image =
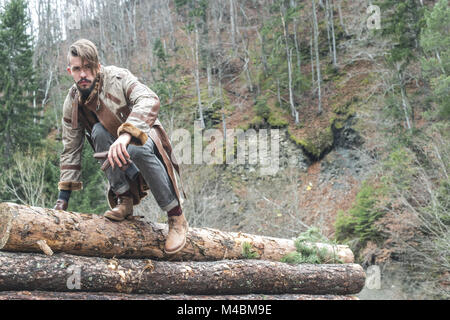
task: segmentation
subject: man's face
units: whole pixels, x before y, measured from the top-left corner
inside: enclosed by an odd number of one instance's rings
[[[89,94],[92,90],[94,86],[94,80],[100,67],[100,63],[95,69],[91,67],[88,62],[84,62],[84,66],[80,57],[73,57],[73,55],[70,59],[70,64],[67,70],[74,80],[78,88],[82,94]],[[94,69],[94,71],[91,70]]]

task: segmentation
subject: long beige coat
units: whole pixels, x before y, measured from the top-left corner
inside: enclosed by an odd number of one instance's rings
[[[165,167],[174,187],[179,203],[183,202],[180,196],[179,187],[182,189],[179,167],[173,154],[171,144],[168,136],[157,117],[160,106],[160,101],[156,94],[141,82],[126,69],[113,66],[102,67],[97,77],[97,84],[93,91],[83,104],[75,84],[71,88],[68,93],[63,106],[62,137],[64,148],[60,158],[60,181],[57,187],[61,190],[82,190],[81,173],[81,158],[85,135],[89,138],[94,124],[98,121],[116,138],[122,133],[126,132],[132,135],[131,144],[142,146],[151,137],[163,159]],[[146,195],[145,191],[149,189],[141,175],[136,182],[131,184],[135,204],[139,203],[142,197]],[[109,201],[111,206],[115,205],[115,200],[111,190],[109,190]],[[177,172],[180,179],[179,184],[175,175],[174,168]]]

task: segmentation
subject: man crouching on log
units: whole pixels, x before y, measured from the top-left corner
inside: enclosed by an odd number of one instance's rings
[[[63,210],[67,209],[71,191],[82,189],[81,174],[81,165],[82,149],[85,135],[96,153],[104,152],[108,166],[103,165],[110,187],[108,194],[108,199],[111,210],[106,211],[104,216],[115,221],[121,221],[132,215],[134,205],[138,204],[143,197],[147,195],[146,191],[150,189],[158,204],[168,215],[169,232],[165,244],[165,253],[172,254],[179,251],[185,246],[188,224],[182,210],[182,200],[178,187],[175,171],[179,174],[179,167],[172,152],[172,148],[168,136],[157,117],[161,105],[158,96],[126,69],[113,66],[102,66],[99,62],[97,48],[90,40],[80,39],[69,47],[67,70],[75,82],[68,93],[63,106],[62,137],[64,148],[60,158],[60,181],[57,187],[60,191],[55,209]]]

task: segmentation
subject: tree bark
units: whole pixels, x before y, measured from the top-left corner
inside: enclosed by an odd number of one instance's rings
[[[336,69],[337,67],[337,58],[336,45],[336,41],[334,23],[334,13],[333,0],[326,0],[327,9],[328,15],[328,19],[330,27],[331,38],[332,42],[332,57],[333,65]]]
[[[296,109],[293,96],[292,73],[292,58],[291,60],[292,54],[292,50],[289,49],[288,37],[287,33],[288,29],[285,21],[284,16],[286,13],[286,9],[282,5],[280,9],[280,14],[283,26],[283,32],[285,41],[286,49],[286,53],[288,65],[288,72],[289,94],[289,99],[292,117],[294,118],[295,124],[299,124],[299,115],[297,110]]]
[[[4,291],[0,293],[0,301],[5,300],[358,300],[356,296],[346,295],[341,296],[337,295],[314,295],[292,294],[269,295],[265,294],[228,295],[197,295],[175,294],[131,294],[121,293],[99,292],[60,292],[38,291]]]
[[[319,50],[318,46],[319,40],[319,33],[317,17],[316,12],[315,0],[312,0],[313,23],[314,35],[314,42],[316,61],[317,80],[318,86],[318,114],[322,113],[321,88],[321,76],[320,65]]]
[[[199,34],[197,24],[197,22],[195,22],[195,48],[193,47],[192,46],[193,54],[195,54],[195,69],[194,73],[196,86],[197,96],[198,105],[199,117],[202,125],[202,129],[204,129],[205,125],[203,113],[203,109],[201,97],[200,80],[200,72],[199,51]]]
[[[409,116],[412,114],[413,116],[413,110],[410,106],[407,95],[406,91],[405,82],[405,78],[404,73],[399,63],[398,62],[396,66],[398,81],[399,79],[399,85],[401,94],[403,111],[404,111],[406,128],[411,132],[414,125],[413,120],[414,122],[414,118]]]
[[[232,50],[234,56],[236,53],[236,26],[234,8],[234,2],[233,0],[229,0],[230,6],[230,17],[231,31],[230,29],[231,34]]]
[[[297,62],[298,74],[301,74],[301,64],[300,47],[298,39],[298,20],[296,16],[294,16],[293,21],[293,25],[294,41],[296,52]],[[291,0],[290,3],[291,8],[297,8],[297,4],[296,1]]]
[[[349,34],[344,22],[342,13],[342,9],[341,4],[342,0],[338,0],[338,12],[340,24],[345,33],[345,35],[347,35]]]
[[[310,56],[311,74],[311,78],[313,91],[314,91],[315,83],[315,78],[314,63],[313,46],[313,37],[314,39],[313,31],[312,31],[310,39]]]
[[[328,0],[326,0],[325,3],[325,18],[327,26],[327,37],[329,49],[330,58],[331,57],[333,53],[331,41],[331,33],[330,29],[331,29],[329,13],[329,5]]]
[[[341,295],[360,293],[365,283],[365,273],[362,267],[356,264],[339,264],[317,265],[311,264],[291,265],[281,262],[254,260],[226,260],[207,262],[175,262],[132,259],[109,259],[94,257],[85,257],[62,254],[50,256],[32,253],[22,253],[0,252],[0,291],[16,290],[69,291],[84,291],[163,294],[161,293],[203,295],[213,294],[217,295],[258,293],[277,294],[293,293],[298,294],[332,294]]]
[[[244,259],[243,244],[248,243],[259,259],[279,261],[285,255],[296,250],[294,240],[269,237],[233,232],[223,232],[217,229],[205,228],[190,228],[188,233],[186,246],[177,254],[167,256],[163,250],[168,228],[166,224],[143,222],[137,217],[117,223],[98,215],[69,212],[37,207],[33,207],[11,203],[0,203],[0,248],[6,251],[31,252],[41,252],[37,244],[38,240],[44,240],[54,253],[62,252],[84,256],[91,256],[135,258],[206,261],[228,259]],[[330,257],[336,257],[344,263],[351,263],[355,260],[352,252],[346,245],[334,245],[319,243],[309,244],[318,248],[326,248]]]

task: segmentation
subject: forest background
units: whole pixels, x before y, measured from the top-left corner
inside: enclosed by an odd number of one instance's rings
[[[257,130],[280,129],[280,170],[274,175],[260,175],[257,164],[182,165],[182,177],[187,195],[185,212],[192,227],[208,227],[288,238],[295,238],[311,230],[330,241],[349,244],[363,267],[374,265],[381,269],[381,289],[362,291],[360,298],[403,299],[448,299],[450,279],[449,251],[450,243],[449,227],[450,163],[449,136],[450,98],[450,12],[448,1],[406,0],[355,1],[345,0],[230,0],[218,1],[196,0],[103,0],[93,1],[57,0],[2,0],[0,4],[0,139],[0,200],[45,207],[54,206],[58,192],[62,104],[73,81],[66,71],[68,46],[79,38],[88,38],[97,45],[102,64],[126,67],[161,98],[160,120],[170,135],[179,128],[193,132],[195,119],[200,121],[204,130],[217,129],[226,134],[227,129]],[[82,162],[84,190],[72,193],[68,210],[101,214],[108,208],[105,193],[107,183],[89,145],[85,145]],[[166,218],[150,194],[134,213],[153,221],[165,222]]]

